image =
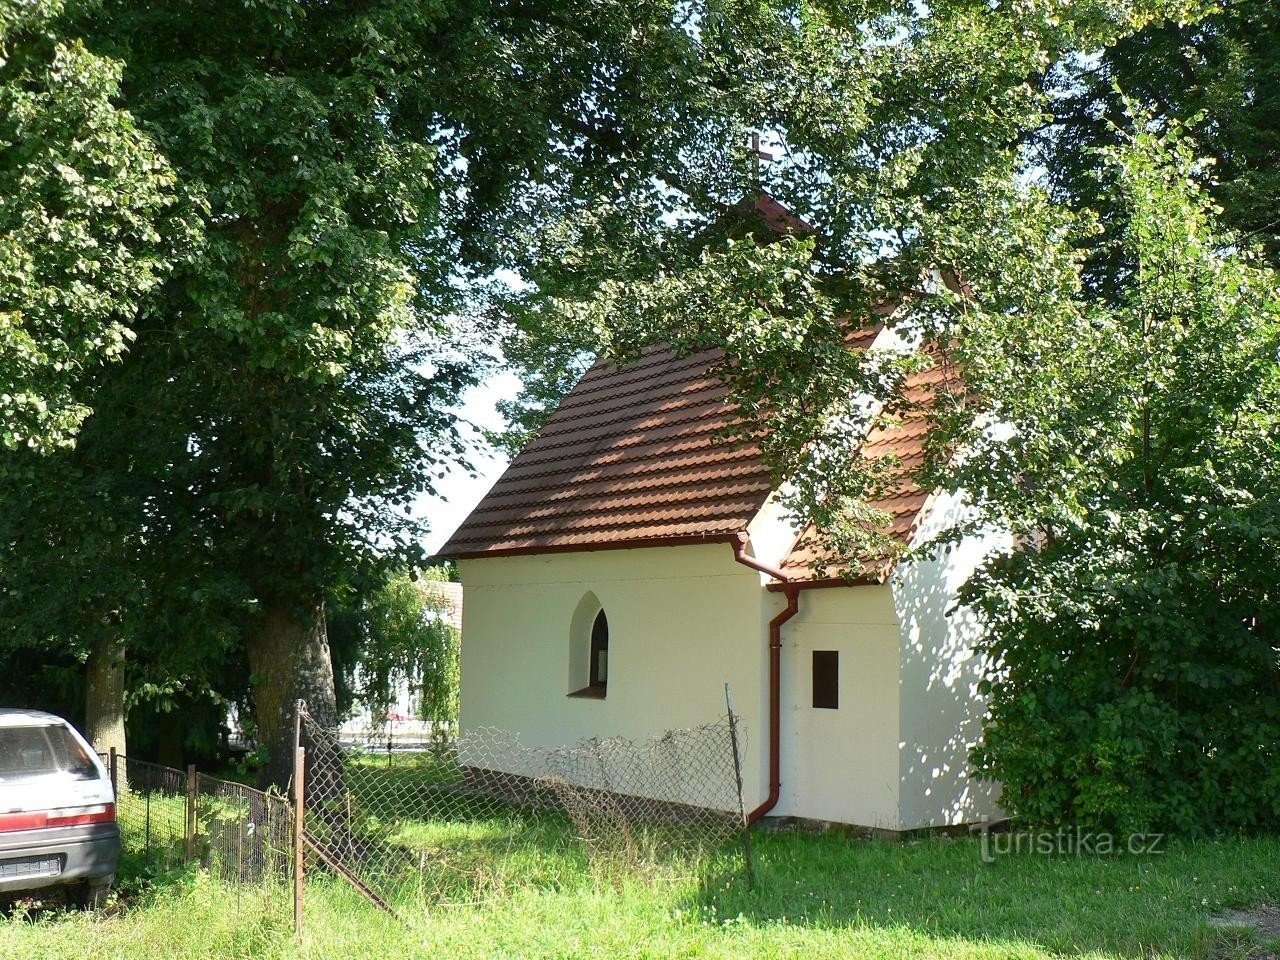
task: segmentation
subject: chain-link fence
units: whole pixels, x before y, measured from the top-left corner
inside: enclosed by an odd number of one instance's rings
[[[192,767],[184,771],[113,754],[107,757],[116,791],[116,806],[123,851],[153,870],[165,870],[196,860],[217,879],[239,888],[253,886],[261,887],[268,896],[277,895],[292,872],[292,806],[286,798],[278,794],[263,792],[243,784],[209,776]]]
[[[734,727],[729,716],[697,728],[671,731],[650,740],[592,740],[560,749],[532,748],[505,731],[478,728],[432,750],[371,753],[341,742],[336,730],[319,724],[301,707],[305,773],[304,833],[308,850],[318,866],[339,874],[385,908],[405,914],[440,903],[479,903],[497,899],[515,887],[558,886],[589,871],[615,876],[700,870],[744,835]]]

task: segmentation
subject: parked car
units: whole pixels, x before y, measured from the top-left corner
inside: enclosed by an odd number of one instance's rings
[[[91,746],[66,720],[47,712],[0,708],[0,896],[52,887],[66,887],[69,899],[85,907],[97,907],[105,901],[115,877],[120,845],[113,787],[107,770]]]

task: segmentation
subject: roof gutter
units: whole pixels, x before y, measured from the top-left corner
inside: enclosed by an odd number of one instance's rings
[[[733,543],[734,561],[778,579],[787,599],[787,607],[770,621],[768,641],[769,659],[769,783],[767,798],[747,815],[747,823],[756,823],[776,806],[780,798],[781,779],[780,764],[780,717],[782,626],[798,613],[799,588],[784,572],[745,554],[749,536],[742,532]]]
[[[582,543],[576,542],[549,544],[530,542],[522,545],[476,550],[455,549],[447,543],[435,557],[440,559],[463,560],[539,555],[558,553],[576,553],[613,550],[729,543],[736,544],[743,533],[709,533],[686,535],[660,535]]]
[[[834,577],[788,582],[767,584],[766,589],[772,592],[786,592],[792,589],[801,590],[857,586],[873,586],[882,585],[885,581],[882,577],[868,576],[859,576],[854,578]]]

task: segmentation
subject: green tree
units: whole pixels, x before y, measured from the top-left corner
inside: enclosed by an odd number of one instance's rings
[[[320,719],[337,717],[323,609],[326,600],[391,560],[414,560],[419,529],[402,512],[460,452],[451,406],[475,371],[476,311],[500,270],[528,273],[542,254],[538,225],[577,210],[629,204],[633,192],[652,200],[677,178],[694,196],[704,192],[743,125],[732,91],[738,62],[755,58],[762,36],[794,29],[784,20],[746,21],[734,5],[694,10],[653,3],[424,6],[389,0],[372,4],[202,3],[177,7],[112,0],[84,14],[95,48],[125,63],[123,86],[130,110],[172,163],[187,213],[201,229],[182,265],[151,298],[131,364],[133,389],[99,393],[93,412],[105,436],[132,437],[142,450],[113,457],[111,470],[131,472],[107,484],[142,503],[143,521],[129,520],[141,553],[163,566],[186,562],[218,587],[200,600],[243,624],[258,731],[271,757],[263,778],[281,783],[287,778],[294,698],[302,696]]]
[[[61,0],[0,1],[0,385],[0,442],[6,450],[22,446],[44,451],[71,442],[87,412],[82,381],[97,365],[120,355],[127,347],[142,299],[162,280],[170,261],[158,227],[172,200],[173,175],[154,144],[119,102],[120,63],[88,51],[80,38],[60,27]]]
[[[5,645],[45,644],[58,628],[40,620],[59,590],[68,604],[82,597],[74,571],[61,568],[43,591],[22,578],[34,572],[26,561],[43,553],[50,539],[10,522],[39,515],[41,507],[27,498],[34,473],[61,479],[57,466],[89,414],[94,382],[124,353],[135,334],[140,309],[171,267],[184,227],[174,216],[174,175],[156,145],[121,105],[120,63],[93,53],[66,23],[64,4],[57,0],[5,1],[0,3],[0,385],[0,483],[9,493],[0,541],[6,597],[18,600],[17,629],[5,629]],[[89,657],[86,730],[101,749],[124,749],[123,670],[118,643],[99,628],[86,646],[78,639],[61,649]],[[63,530],[77,550],[95,550],[92,534],[82,527]],[[98,608],[87,619],[110,616]]]
[[[968,417],[962,483],[982,492],[982,520],[1010,527],[1020,539],[1021,549],[988,565],[966,591],[989,628],[991,720],[974,758],[982,772],[1004,783],[1005,804],[1037,821],[1078,821],[1111,829],[1170,829],[1185,833],[1274,827],[1280,820],[1276,748],[1280,731],[1280,646],[1273,572],[1280,560],[1280,499],[1275,492],[1280,451],[1280,284],[1261,258],[1216,223],[1214,209],[1197,187],[1201,170],[1179,126],[1158,134],[1140,117],[1139,129],[1104,156],[1119,231],[1110,233],[1136,272],[1121,297],[1109,302],[1084,298],[1049,325],[1040,316],[974,318],[975,337],[1001,336],[1019,349],[965,349],[966,366],[979,393],[999,403],[999,419],[1010,429],[995,436]]]
[[[812,13],[797,84],[760,113],[790,149],[761,185],[815,224],[815,233],[716,231],[710,216],[695,227],[637,216],[629,234],[591,210],[548,236],[566,270],[579,262],[605,262],[613,273],[589,290],[551,283],[525,293],[519,327],[553,343],[575,335],[624,361],[656,339],[688,354],[715,345],[745,418],[734,440],[759,443],[800,519],[813,519],[844,552],[881,545],[867,500],[884,489],[883,465],[848,456],[871,422],[894,419],[913,404],[901,391],[904,372],[929,359],[855,354],[845,349],[850,317],[879,316],[909,344],[940,343],[964,375],[965,391],[936,403],[922,484],[968,492],[975,519],[949,536],[992,525],[1015,531],[1020,549],[989,564],[965,597],[986,618],[993,716],[975,759],[981,771],[1005,782],[1008,805],[1034,818],[1193,831],[1276,823],[1274,764],[1277,652],[1269,572],[1276,567],[1276,278],[1242,235],[1224,230],[1199,187],[1210,179],[1174,117],[1139,112],[1110,134],[1111,153],[1093,152],[1090,189],[1061,191],[1032,147],[1057,120],[1060,73],[1168,17],[1189,21],[1202,11],[1170,5],[991,10],[962,2],[861,17]],[[1096,275],[1101,263],[1114,264],[1105,284]]]
[[[162,430],[149,396],[154,340],[143,321],[135,348],[119,361],[99,368],[81,384],[81,394],[95,409],[82,423],[74,444],[46,452],[28,448],[0,452],[0,500],[23,507],[0,512],[0,616],[6,660],[13,663],[21,650],[39,650],[52,659],[69,656],[84,663],[84,728],[101,748],[123,750],[126,705],[150,695],[199,695],[213,689],[234,698],[241,692],[216,683],[228,657],[234,657],[244,602],[235,578],[215,569],[196,525],[185,519],[193,497],[180,478],[168,475],[168,466],[186,454],[186,440],[179,432]]]
[[[1280,135],[1280,10],[1264,0],[1230,0],[1189,22],[1155,22],[1090,57],[1061,64],[1052,80],[1061,100],[1035,143],[1060,193],[1093,205],[1100,196],[1095,149],[1119,144],[1117,132],[1126,129],[1127,100],[1141,104],[1154,117],[1175,119],[1187,125],[1205,155],[1214,159],[1213,175],[1204,185],[1222,208],[1222,223],[1260,245],[1274,264],[1280,264],[1280,167],[1274,147]],[[1096,282],[1112,276],[1123,266],[1101,259],[1091,274]]]

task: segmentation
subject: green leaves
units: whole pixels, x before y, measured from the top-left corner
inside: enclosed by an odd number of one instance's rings
[[[132,326],[144,298],[158,286],[171,264],[171,252],[161,238],[161,225],[174,200],[174,177],[154,144],[120,105],[120,64],[89,52],[80,40],[59,33],[54,23],[60,4],[6,2],[0,6],[0,384],[0,441],[7,450],[22,447],[44,450],[71,443],[88,410],[86,380],[98,364],[120,357],[134,336]]]
[[[420,572],[394,571],[367,595],[354,602],[335,606],[331,629],[342,672],[341,682],[353,699],[377,717],[384,718],[402,694],[407,694],[418,703],[418,718],[446,726],[456,724],[458,716],[460,635],[448,620],[452,612],[447,594],[435,585],[448,582],[446,569],[434,566]]]
[[[1220,230],[1212,205],[1199,188],[1199,162],[1176,121],[1159,127],[1136,111],[1133,129],[1101,157],[1112,168],[1108,240],[1133,269],[1110,302],[1079,296],[1090,335],[1045,322],[1045,314],[972,318],[985,343],[1013,337],[1014,351],[967,351],[970,386],[994,400],[1012,432],[1007,470],[990,467],[997,445],[978,434],[956,482],[982,490],[985,519],[1007,524],[1028,537],[1017,553],[988,565],[965,591],[989,627],[983,648],[991,658],[991,721],[973,758],[983,772],[1002,781],[1010,808],[1039,821],[1076,820],[1109,829],[1158,829],[1197,833],[1274,825],[1276,713],[1280,684],[1273,571],[1280,562],[1280,499],[1276,493],[1280,414],[1276,357],[1280,342],[1280,283],[1240,239]],[[1044,343],[1031,357],[1018,352],[1032,336]]]
[[[1274,821],[1277,618],[1269,578],[1277,566],[1280,304],[1276,278],[1244,237],[1226,230],[1204,187],[1210,172],[1176,118],[1106,100],[1107,133],[1097,136],[1095,71],[1106,78],[1114,49],[1142,76],[1143,103],[1202,102],[1211,88],[1222,115],[1183,119],[1201,133],[1266,129],[1275,109],[1226,107],[1223,88],[1270,98],[1273,65],[1234,9],[1187,28],[1210,10],[1198,3],[977,4],[801,6],[790,19],[757,4],[716,7],[704,52],[714,62],[724,45],[760,43],[768,56],[744,59],[726,98],[727,124],[764,128],[777,159],[763,165],[759,184],[733,151],[690,150],[684,177],[571,209],[539,230],[541,260],[503,312],[516,329],[511,353],[535,370],[533,400],[552,400],[577,368],[565,359],[601,351],[624,362],[655,341],[688,353],[717,347],[745,423],[731,440],[758,443],[797,513],[849,556],[866,550],[878,519],[866,504],[885,488],[884,467],[852,456],[872,422],[928,416],[928,459],[913,475],[923,488],[965,491],[976,509],[971,523],[944,534],[942,541],[983,526],[1010,529],[1021,549],[990,561],[965,596],[986,621],[993,722],[975,757],[983,772],[1004,782],[1007,804],[1033,818],[1199,831]],[[908,346],[945,344],[966,388],[925,410],[901,388],[913,360],[846,350],[846,334],[875,316]],[[806,240],[744,224],[732,214],[764,191],[814,225]],[[1270,197],[1258,143],[1227,140],[1214,151]],[[1184,43],[1216,55],[1204,64],[1154,66],[1142,60],[1153,37],[1165,51]],[[1271,235],[1270,216],[1228,217]],[[1180,89],[1187,73],[1209,85]]]

